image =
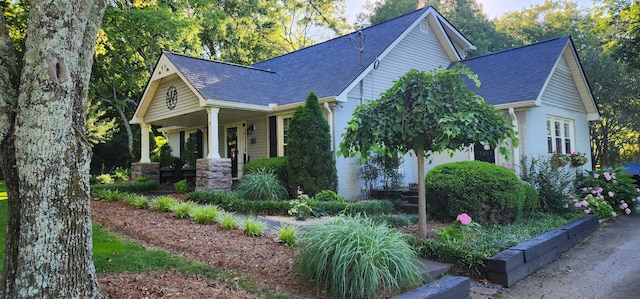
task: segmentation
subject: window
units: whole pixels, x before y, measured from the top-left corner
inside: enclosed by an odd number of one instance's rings
[[[277,116],[277,129],[278,153],[277,151],[278,156],[287,156],[287,147],[289,135],[289,126],[292,118],[292,114],[287,114],[285,115],[281,115]]]
[[[555,117],[547,117],[547,134],[548,152],[551,153],[555,152],[562,153],[570,153],[575,150],[573,149],[575,143],[574,139],[573,122],[572,120]]]

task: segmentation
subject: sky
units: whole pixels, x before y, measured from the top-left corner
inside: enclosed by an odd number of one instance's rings
[[[522,10],[524,8],[529,8],[533,5],[538,4],[543,4],[545,0],[475,0],[479,3],[482,4],[483,10],[487,15],[491,19],[498,17],[507,12],[518,11]],[[363,5],[365,4],[366,0],[345,0],[346,4],[346,12],[349,23],[353,23],[357,14],[364,11]],[[592,0],[572,0],[572,2],[577,2],[580,7],[592,7],[593,5]]]

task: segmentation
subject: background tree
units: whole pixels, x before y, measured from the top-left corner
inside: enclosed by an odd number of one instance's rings
[[[465,67],[457,67],[450,69],[429,71],[412,70],[403,76],[378,99],[357,107],[340,144],[340,153],[345,156],[353,156],[368,157],[371,150],[381,146],[390,154],[396,152],[403,154],[411,152],[416,153],[418,166],[418,188],[419,230],[421,235],[427,237],[424,158],[444,151],[451,152],[465,148],[479,142],[485,142],[493,148],[498,148],[503,155],[508,155],[508,150],[503,142],[508,138],[517,145],[516,135],[502,113],[497,111],[480,97],[466,88],[462,76],[467,76],[479,86],[478,77]]]
[[[291,194],[295,194],[297,188],[312,196],[323,190],[337,191],[337,177],[336,164],[331,145],[330,128],[322,113],[316,94],[311,91],[306,100],[305,105],[296,108],[289,125],[287,145],[288,167],[288,184]]]
[[[3,275],[3,297],[9,298],[100,298],[92,256],[92,248],[89,185],[89,166],[90,152],[84,128],[88,94],[88,87],[94,48],[98,29],[107,1],[63,0],[53,2],[31,0],[22,67],[18,67],[18,60],[4,16],[0,16],[0,146],[0,164],[4,173],[9,197]]]

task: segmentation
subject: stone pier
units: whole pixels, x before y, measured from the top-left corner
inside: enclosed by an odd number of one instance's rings
[[[132,163],[131,168],[131,179],[134,181],[142,177],[146,177],[150,181],[160,182],[160,164],[156,162],[150,162],[148,163]]]
[[[231,166],[231,159],[227,158],[220,158],[208,159],[198,159],[196,162],[196,190],[230,190],[232,185]]]

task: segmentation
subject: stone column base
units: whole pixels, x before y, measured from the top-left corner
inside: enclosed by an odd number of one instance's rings
[[[160,164],[157,162],[153,162],[149,163],[132,163],[131,168],[131,179],[135,181],[139,178],[144,177],[151,181],[159,182],[160,178]]]
[[[219,159],[198,159],[196,162],[196,190],[231,190],[232,183],[231,168],[231,159],[227,158],[221,158]]]

